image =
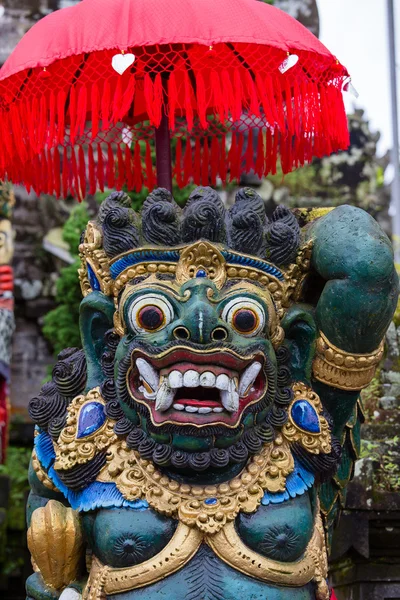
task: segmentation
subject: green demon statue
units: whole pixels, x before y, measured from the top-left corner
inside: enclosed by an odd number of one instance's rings
[[[362,416],[358,402],[360,390],[368,385],[383,354],[382,340],[397,303],[398,285],[390,243],[375,221],[364,211],[346,205],[321,215],[305,211],[297,215],[280,206],[268,219],[262,199],[252,189],[239,190],[234,207],[226,211],[217,193],[210,188],[197,188],[181,212],[168,191],[159,188],[148,196],[140,215],[131,210],[128,196],[115,192],[102,204],[97,220],[89,223],[82,238],[80,279],[83,293],[80,322],[83,350],[69,349],[60,354],[52,379],[30,403],[30,413],[37,426],[30,478],[32,489],[28,505],[29,543],[35,572],[27,581],[27,597],[36,600],[82,597],[86,600],[237,600],[328,600],[327,557],[331,531],[341,506],[357,454]]]

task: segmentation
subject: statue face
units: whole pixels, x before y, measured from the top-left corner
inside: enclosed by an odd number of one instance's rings
[[[126,335],[118,351],[119,377],[119,388],[126,386],[127,394],[120,388],[120,395],[124,398],[157,428],[168,424],[182,430],[189,425],[201,429],[218,426],[219,431],[237,428],[244,423],[246,415],[256,416],[271,404],[271,395],[275,390],[276,359],[269,337],[276,315],[270,295],[251,282],[232,281],[219,291],[210,280],[198,277],[180,287],[174,281],[159,281],[153,276],[151,281],[146,281],[139,285],[127,287],[120,300],[119,309]]]

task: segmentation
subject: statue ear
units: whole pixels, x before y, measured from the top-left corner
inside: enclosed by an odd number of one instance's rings
[[[311,379],[311,374],[312,362],[315,352],[315,346],[317,334],[317,327],[315,321],[313,309],[308,305],[294,305],[289,309],[282,322],[282,326],[285,332],[285,338],[289,347],[291,356],[290,361],[291,370],[293,374],[293,379],[303,381],[310,383]]]
[[[112,300],[100,292],[94,291],[83,299],[80,306],[80,326],[83,349],[85,353],[87,364],[87,385],[89,390],[102,382],[105,378],[101,368],[101,358],[105,348],[105,344],[104,337],[106,332],[113,327],[113,317],[115,310],[114,304]]]

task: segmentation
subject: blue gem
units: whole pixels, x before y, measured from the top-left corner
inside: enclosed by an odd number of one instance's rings
[[[89,283],[93,291],[100,291],[101,289],[99,282],[90,264],[88,263],[87,262],[87,267]]]
[[[196,272],[196,277],[199,278],[206,278],[207,276],[207,272],[205,270],[201,269]]]
[[[208,498],[204,500],[204,503],[207,505],[213,505],[217,504],[217,499],[215,498]]]
[[[291,408],[291,415],[294,422],[302,429],[311,433],[320,433],[320,428],[319,417],[314,407],[306,400],[302,399],[295,401]]]
[[[101,427],[105,421],[106,417],[103,404],[96,402],[92,402],[84,405],[81,410],[79,416],[77,438],[85,437],[91,434]]]

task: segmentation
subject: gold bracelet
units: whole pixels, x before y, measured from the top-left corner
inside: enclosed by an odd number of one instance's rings
[[[321,331],[320,336],[317,341],[316,355],[313,362],[313,374],[316,379],[328,385],[341,389],[351,391],[360,390],[368,386],[374,376],[376,368],[383,356],[384,352],[384,342],[382,341],[378,349],[373,352],[366,354],[353,354],[342,350],[333,345]]]

